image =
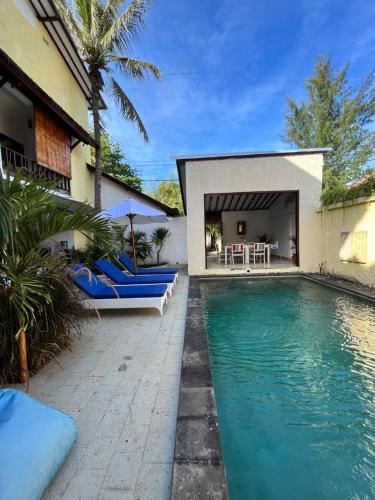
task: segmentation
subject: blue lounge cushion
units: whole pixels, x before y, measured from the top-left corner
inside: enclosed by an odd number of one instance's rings
[[[119,260],[126,269],[133,274],[141,275],[160,274],[174,274],[178,273],[179,269],[177,268],[166,268],[162,267],[158,268],[142,268],[141,266],[137,266],[137,273],[135,273],[134,263],[132,259],[131,259],[125,254],[123,253],[119,255]]]
[[[105,283],[93,272],[90,273],[86,272],[83,266],[73,266],[73,269],[78,272],[71,277],[75,285],[91,297],[95,299],[137,298],[161,297],[165,295],[167,289],[167,285],[160,284],[150,285],[115,286],[110,286]]]
[[[170,283],[174,283],[175,275],[168,275],[138,276],[129,276],[123,273],[117,266],[107,259],[101,259],[94,262],[95,266],[115,283],[120,285],[145,284]]]
[[[53,478],[64,462],[77,437],[76,427],[73,419],[63,412],[39,402],[22,392],[11,389],[2,389],[0,393],[0,500],[35,500],[40,499]]]

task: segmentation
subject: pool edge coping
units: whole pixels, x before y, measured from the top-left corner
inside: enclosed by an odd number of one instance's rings
[[[204,319],[199,277],[189,277],[189,286],[183,351],[181,367],[181,375],[175,444],[171,496],[171,500],[197,499],[218,500],[228,500],[228,494],[224,462],[221,448],[215,396],[212,379],[207,337]]]
[[[276,278],[280,279],[285,278],[302,278],[343,292],[357,297],[367,301],[375,305],[375,296],[371,296],[371,288],[368,287],[360,283],[354,283],[343,278],[337,277],[337,278],[326,275],[322,275],[315,273],[298,272],[300,273],[281,273],[255,274],[249,275],[245,274],[241,275],[223,275],[217,276],[201,275],[193,276],[200,280],[205,281],[227,280],[256,279],[269,279]],[[363,291],[357,289],[357,287],[363,287]],[[369,292],[366,291],[368,288]]]

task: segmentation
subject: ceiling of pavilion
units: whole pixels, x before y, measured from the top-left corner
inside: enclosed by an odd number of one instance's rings
[[[249,193],[235,193],[209,194],[205,195],[205,211],[211,213],[227,211],[237,211],[260,210],[267,210],[285,193],[281,192],[253,192]]]

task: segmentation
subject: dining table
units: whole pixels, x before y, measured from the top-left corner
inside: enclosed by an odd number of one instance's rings
[[[245,264],[249,264],[250,262],[250,250],[253,245],[254,247],[254,243],[250,243],[246,244],[243,244],[245,253]],[[224,248],[224,252],[225,263],[226,265],[229,261],[230,257],[230,251],[232,247],[232,244],[226,244]],[[265,244],[265,257],[266,263],[270,264],[271,244]]]

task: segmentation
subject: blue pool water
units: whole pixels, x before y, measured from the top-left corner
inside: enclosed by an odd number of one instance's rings
[[[313,500],[375,499],[375,309],[369,304],[353,297],[302,279],[275,279],[223,280],[201,282],[213,378],[218,410],[221,441],[226,469],[230,500]]]

